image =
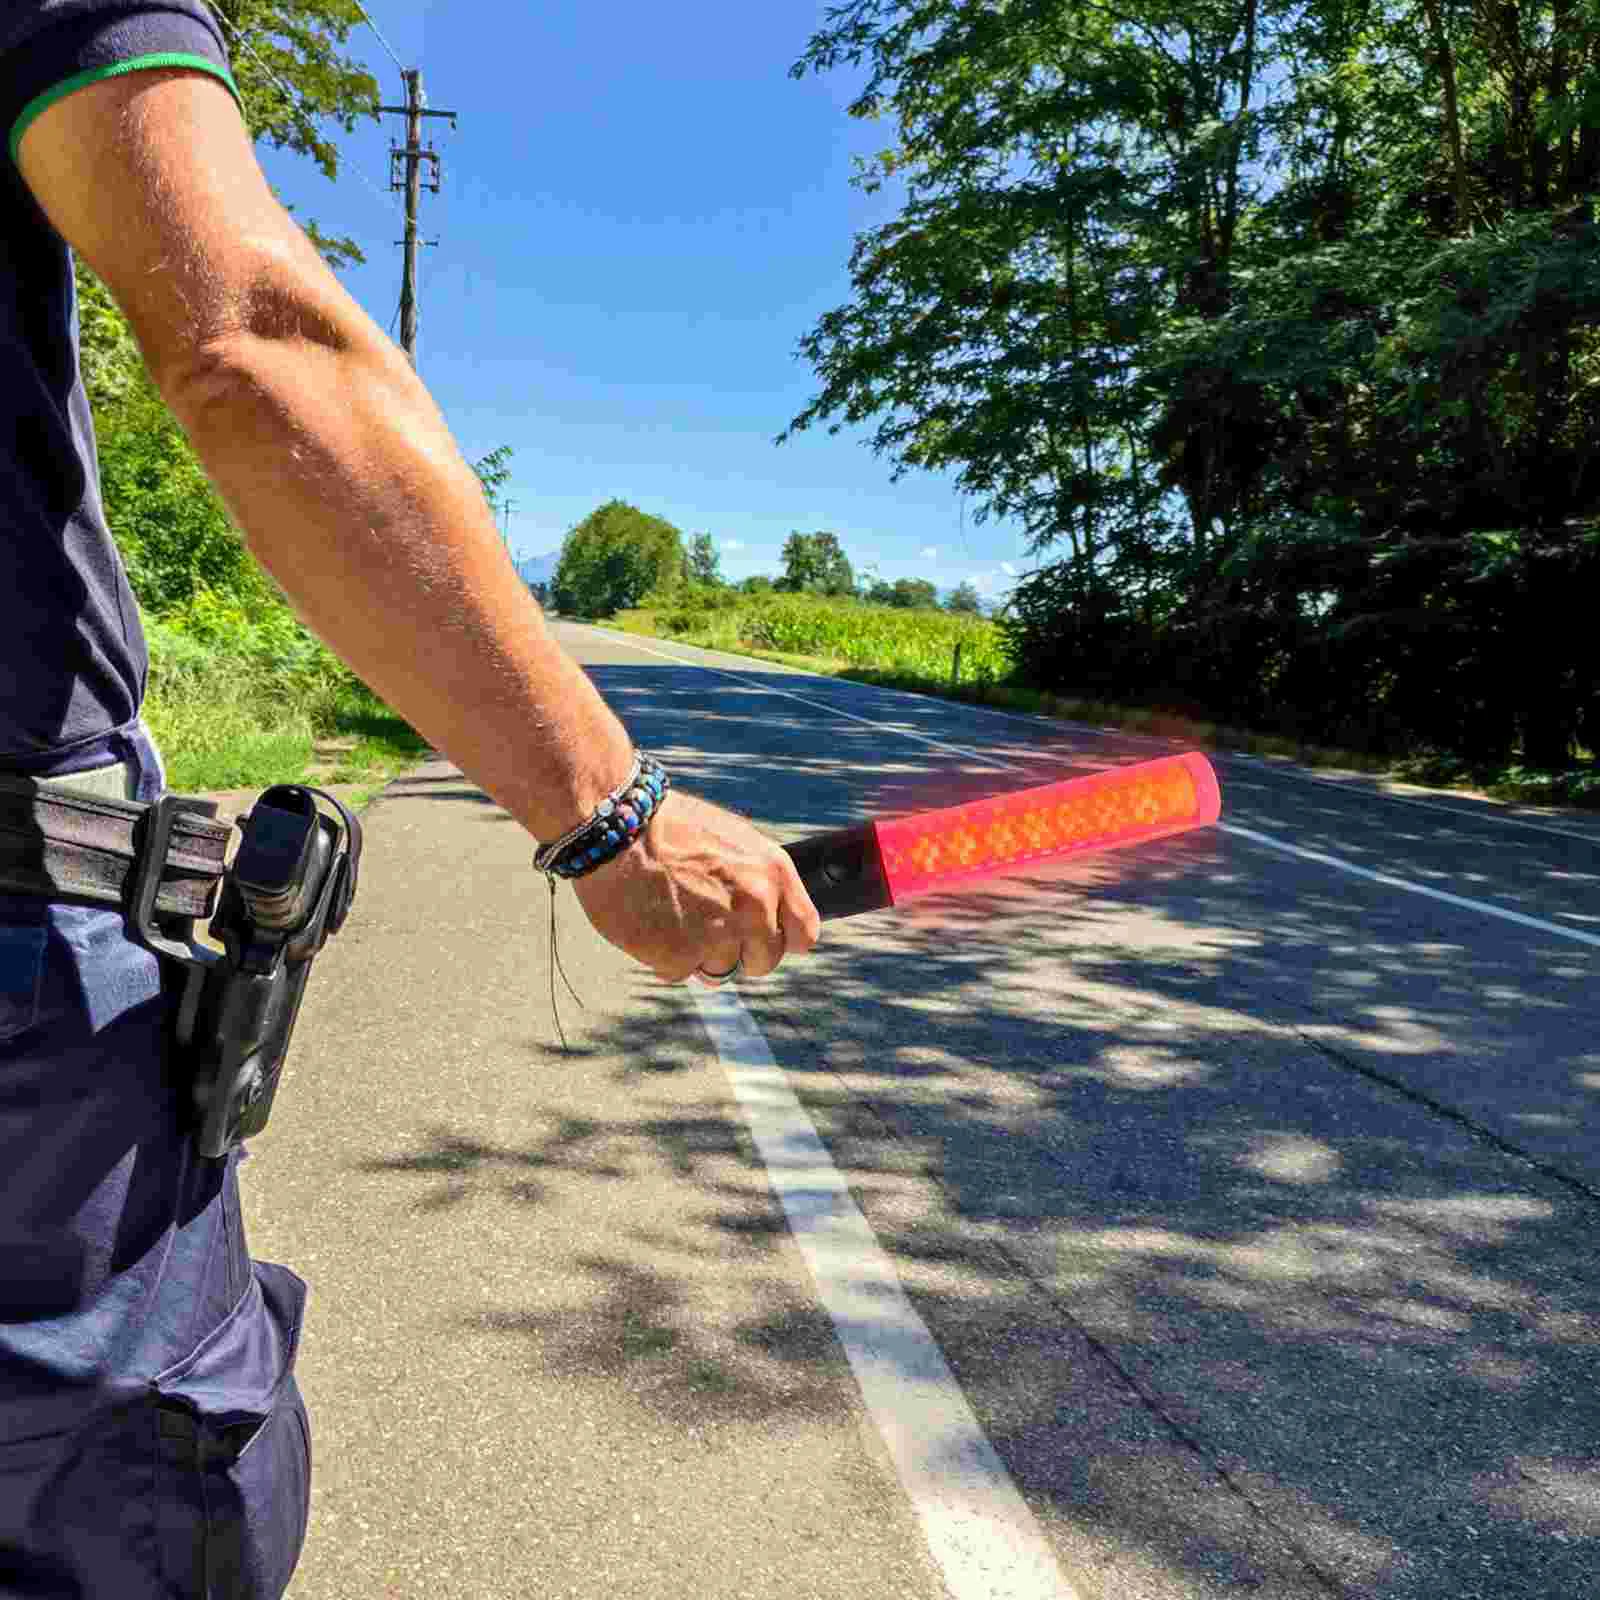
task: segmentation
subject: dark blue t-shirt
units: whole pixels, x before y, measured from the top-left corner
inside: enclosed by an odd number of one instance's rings
[[[232,86],[223,38],[201,0],[4,0],[0,5],[0,769],[43,771],[68,765],[138,718],[148,662],[138,611],[102,509],[90,410],[78,366],[76,305],[71,255],[25,186],[16,165],[17,144],[30,122],[58,98],[100,78],[144,67],[187,66],[214,73]]]

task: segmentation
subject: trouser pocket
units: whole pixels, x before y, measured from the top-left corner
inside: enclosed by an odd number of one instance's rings
[[[203,1600],[278,1600],[288,1585],[304,1544],[309,1511],[310,1447],[307,1414],[293,1371],[305,1293],[303,1282],[282,1267],[256,1261],[250,1287],[230,1316],[188,1359],[155,1380],[159,1463],[160,1542],[165,1573],[175,1595]]]

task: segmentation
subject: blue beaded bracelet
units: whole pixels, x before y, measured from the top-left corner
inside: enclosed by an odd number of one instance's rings
[[[609,862],[635,841],[654,814],[671,783],[664,767],[640,750],[629,780],[600,803],[592,817],[560,839],[536,852],[534,866],[549,876],[571,879],[586,875]]]

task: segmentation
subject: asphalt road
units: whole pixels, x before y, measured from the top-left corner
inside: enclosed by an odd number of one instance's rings
[[[278,1108],[243,1175],[254,1250],[300,1269],[314,1290],[300,1364],[317,1434],[313,1526],[292,1600],[383,1594],[1201,1600],[1231,1595],[1407,1600],[1594,1600],[1600,1593],[1600,1310],[1592,1263],[1600,1200],[1600,822],[1220,757],[1221,827],[828,925],[816,952],[730,994],[663,988],[591,932],[567,889],[555,901],[562,963],[586,1010],[557,982],[565,1053],[551,1015],[547,889],[511,821],[442,762],[394,786],[369,810],[361,899],[314,974]],[[559,622],[555,632],[677,784],[746,814],[779,839],[1150,757],[1161,743],[894,693]],[[826,1151],[795,1177],[751,1107],[792,1090]]]

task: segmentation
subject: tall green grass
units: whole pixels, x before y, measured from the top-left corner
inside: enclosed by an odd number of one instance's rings
[[[247,607],[203,589],[181,609],[144,621],[151,666],[143,715],[161,749],[170,787],[179,792],[253,787],[301,780],[312,761],[317,740],[342,736],[357,746],[341,765],[353,767],[348,780],[385,773],[416,759],[425,745],[398,719],[283,605],[254,603]]]

